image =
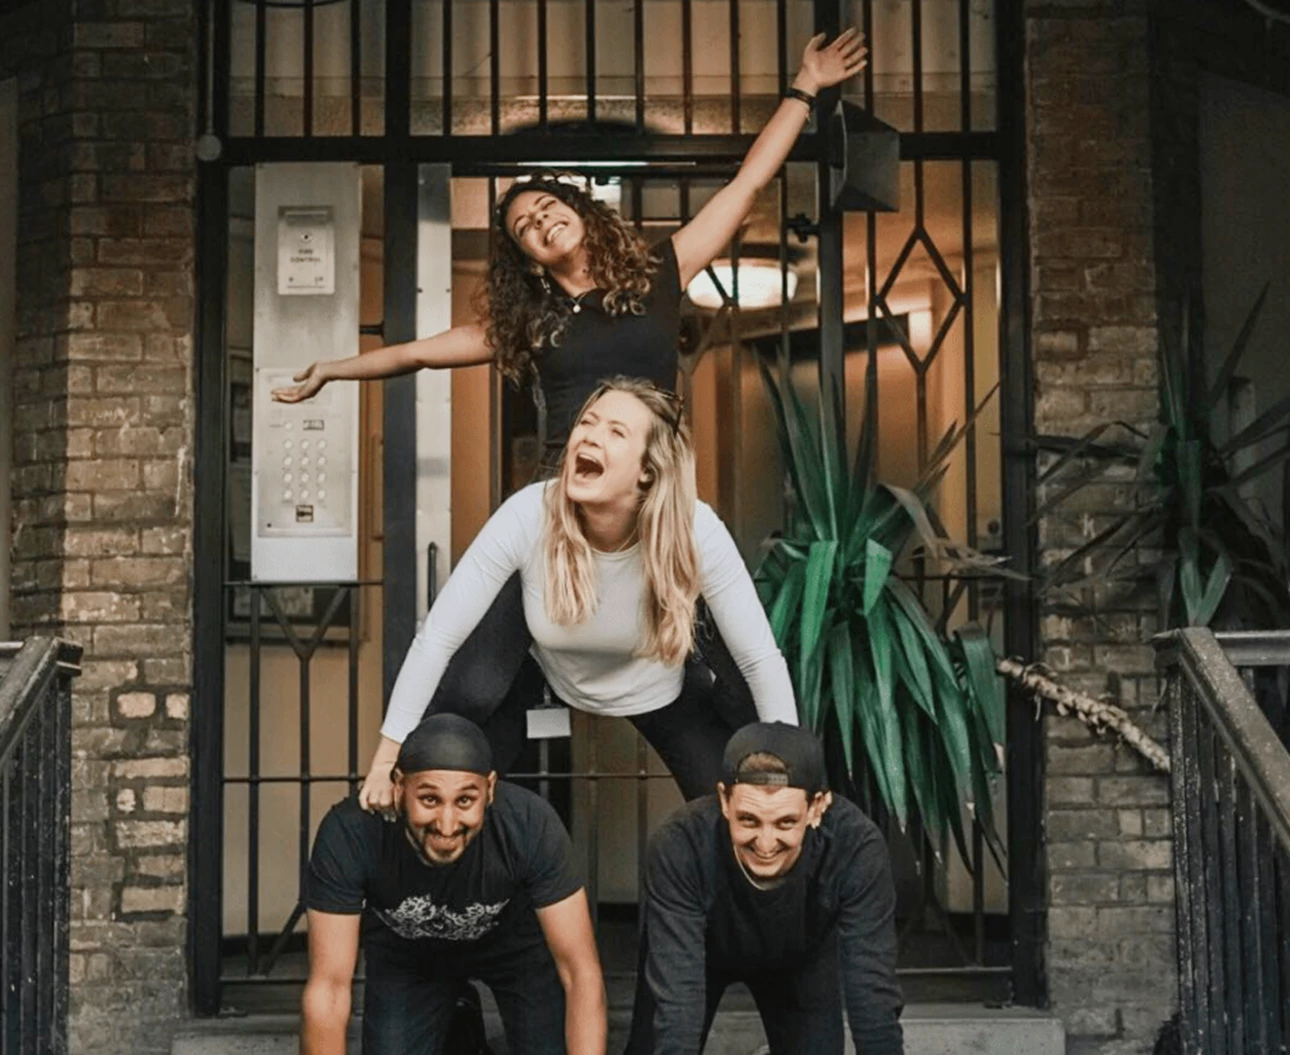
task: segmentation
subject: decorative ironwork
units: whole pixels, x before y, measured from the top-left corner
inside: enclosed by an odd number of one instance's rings
[[[1183,1048],[1187,1055],[1238,1055],[1245,1052],[1282,1052],[1290,1035],[1290,950],[1283,939],[1290,924],[1290,754],[1247,687],[1252,676],[1265,670],[1290,668],[1290,633],[1217,635],[1200,628],[1172,632],[1158,640],[1161,661],[1167,667],[1171,744],[1178,961]]]
[[[71,680],[79,671],[80,647],[49,638],[30,638],[24,645],[0,644],[0,1051],[17,1055],[65,1055],[67,1049],[69,920],[70,916]]]

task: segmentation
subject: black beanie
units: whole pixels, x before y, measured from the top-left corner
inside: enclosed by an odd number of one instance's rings
[[[486,736],[476,724],[461,716],[449,713],[436,713],[425,718],[402,742],[396,765],[404,775],[431,770],[461,771],[487,775],[493,771],[492,751]]]

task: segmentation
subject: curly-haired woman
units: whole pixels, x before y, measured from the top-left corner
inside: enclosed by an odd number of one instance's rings
[[[807,120],[815,94],[858,73],[866,65],[863,37],[851,28],[826,46],[823,33],[809,41],[790,91],[750,149],[736,175],[684,226],[652,249],[620,216],[577,186],[552,177],[516,182],[499,202],[480,320],[426,338],[339,360],[312,364],[295,378],[299,385],[274,391],[274,398],[287,403],[310,398],[331,380],[376,380],[428,368],[447,368],[492,362],[513,382],[536,380],[546,408],[545,463],[548,468],[565,444],[574,414],[601,378],[615,375],[644,377],[669,390],[676,385],[680,301],[687,284],[721,252],[750,213],[757,196],[781,168]]]
[[[365,808],[385,808],[392,800],[390,774],[402,740],[421,721],[451,660],[514,574],[522,584],[522,608],[538,664],[558,699],[592,714],[628,717],[663,758],[687,799],[708,793],[717,785],[724,746],[733,729],[714,704],[711,687],[689,681],[684,668],[695,638],[695,601],[701,591],[751,692],[758,718],[797,723],[789,675],[747,570],[728,531],[710,508],[696,499],[694,452],[675,396],[637,379],[617,378],[599,385],[578,415],[554,479],[529,485],[508,499],[486,523],[457,566],[417,634],[400,671],[360,799]]]

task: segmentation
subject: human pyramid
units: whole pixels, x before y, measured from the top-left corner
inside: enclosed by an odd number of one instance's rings
[[[861,810],[827,790],[822,745],[798,724],[791,681],[745,566],[725,525],[696,495],[694,450],[675,387],[681,291],[730,241],[790,152],[818,92],[857,74],[866,62],[862,36],[850,29],[831,42],[812,38],[795,81],[731,181],[673,236],[651,248],[609,208],[555,173],[516,182],[497,204],[484,317],[433,337],[307,368],[274,397],[286,403],[309,399],[326,383],[492,361],[511,380],[535,383],[546,402],[547,433],[539,480],[515,493],[490,518],[459,563],[413,640],[391,696],[378,745],[359,794],[333,807],[316,833],[307,888],[310,975],[304,993],[301,1044],[303,1055],[343,1055],[359,950],[367,965],[362,1049],[369,1055],[438,1055],[444,1051],[462,983],[481,980],[495,995],[511,1055],[604,1055],[608,1043],[605,989],[585,890],[573,867],[569,838],[549,803],[503,779],[523,745],[496,716],[525,704],[513,687],[526,663],[536,663],[553,695],[570,708],[629,719],[659,753],[688,802],[651,837],[642,896],[642,949],[628,1055],[699,1055],[725,987],[746,982],[761,1013],[772,1055],[842,1055],[844,1012],[861,1055],[902,1052],[892,878],[883,837]],[[701,597],[716,629],[695,657],[696,606]]]

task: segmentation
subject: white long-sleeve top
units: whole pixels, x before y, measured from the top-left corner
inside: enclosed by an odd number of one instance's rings
[[[681,693],[684,669],[635,655],[645,638],[644,609],[645,575],[638,545],[616,553],[595,553],[599,604],[591,617],[574,626],[558,626],[547,617],[544,594],[544,481],[514,493],[491,517],[461,559],[417,633],[398,675],[381,733],[399,743],[417,726],[452,656],[481,620],[508,579],[517,571],[521,573],[525,617],[534,641],[532,651],[555,695],[574,708],[605,716],[632,716],[669,706]],[[744,563],[726,527],[708,505],[698,502],[694,522],[701,563],[701,591],[719,631],[750,688],[760,720],[798,724],[794,696],[788,672]]]

